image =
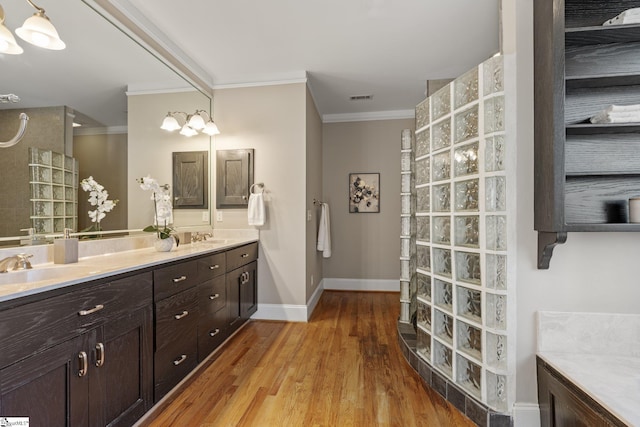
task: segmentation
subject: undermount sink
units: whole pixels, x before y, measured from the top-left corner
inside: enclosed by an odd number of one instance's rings
[[[231,243],[234,241],[231,239],[210,239],[206,240],[203,240],[199,243],[216,244],[226,244]]]
[[[31,282],[50,280],[63,278],[68,275],[71,280],[79,274],[85,275],[91,272],[89,267],[77,265],[56,265],[54,264],[50,266],[36,266],[31,269],[21,270],[11,270],[5,273],[0,273],[0,285],[4,285]]]

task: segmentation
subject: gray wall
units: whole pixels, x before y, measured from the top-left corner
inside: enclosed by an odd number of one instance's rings
[[[79,181],[91,176],[108,191],[110,200],[118,200],[116,207],[110,212],[106,216],[101,222],[102,230],[112,230],[127,229],[127,134],[100,134],[98,135],[79,135],[74,137],[73,142],[74,157],[79,161]],[[78,229],[82,230],[92,225],[87,211],[96,209],[88,203],[89,194],[78,187]]]
[[[336,123],[324,123],[323,130],[323,197],[331,206],[332,257],[323,260],[323,273],[325,278],[391,280],[399,280],[400,228],[400,147],[401,131],[406,128],[413,129],[415,124],[413,119],[401,119]],[[348,213],[348,175],[353,172],[380,172],[380,213]]]

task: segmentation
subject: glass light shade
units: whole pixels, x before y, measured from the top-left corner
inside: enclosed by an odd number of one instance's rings
[[[180,129],[181,127],[178,122],[176,118],[168,114],[164,119],[162,125],[161,124],[161,129],[169,131],[172,131]]]
[[[0,53],[11,54],[23,54],[23,49],[17,44],[13,35],[7,27],[0,23]]]
[[[211,136],[220,134],[220,132],[216,124],[211,120],[209,120],[206,124],[202,132]]]
[[[196,113],[190,117],[188,121],[188,125],[192,128],[196,130],[201,130],[205,128],[205,122],[203,118],[200,114]]]
[[[182,128],[180,132],[181,135],[189,137],[196,135],[197,135],[197,131],[192,128],[187,124],[185,124]]]
[[[66,46],[65,44],[60,38],[55,28],[46,15],[41,12],[37,12],[25,21],[22,27],[16,29],[16,34],[28,43],[44,48],[52,50],[63,50]]]

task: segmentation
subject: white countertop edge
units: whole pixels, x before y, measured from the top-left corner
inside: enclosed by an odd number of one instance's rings
[[[44,268],[51,268],[62,269],[69,266],[69,275],[52,279],[29,282],[0,284],[0,303],[4,303],[21,298],[45,292],[72,286],[91,281],[101,279],[167,263],[186,259],[220,251],[258,241],[255,236],[248,237],[244,236],[221,244],[195,243],[180,246],[169,252],[159,252],[152,248],[145,248],[80,258],[77,263],[62,265],[57,265],[50,263],[34,265],[33,269]],[[2,274],[16,274],[11,272]]]
[[[640,373],[640,357],[593,354],[583,354],[564,352],[537,352],[540,358],[554,368],[585,393],[622,421],[631,426],[640,426]]]

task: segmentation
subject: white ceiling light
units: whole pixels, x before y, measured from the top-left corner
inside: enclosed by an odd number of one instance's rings
[[[62,50],[67,46],[60,38],[57,31],[45,13],[45,10],[35,4],[30,0],[25,0],[38,11],[35,14],[25,20],[22,27],[16,29],[16,33],[20,38],[29,43],[46,49],[55,50]]]
[[[187,136],[193,136],[199,133],[198,131],[211,136],[221,134],[217,126],[213,121],[210,115],[204,110],[196,110],[196,112],[192,114],[178,111],[174,112],[168,112],[161,125],[161,129],[169,131],[173,131],[181,129],[180,134]],[[184,122],[184,124],[180,125],[180,121]]]
[[[4,24],[5,17],[3,8],[0,4],[0,53],[11,54],[19,54],[23,53],[23,49],[17,44],[15,39],[13,35],[10,31]]]

